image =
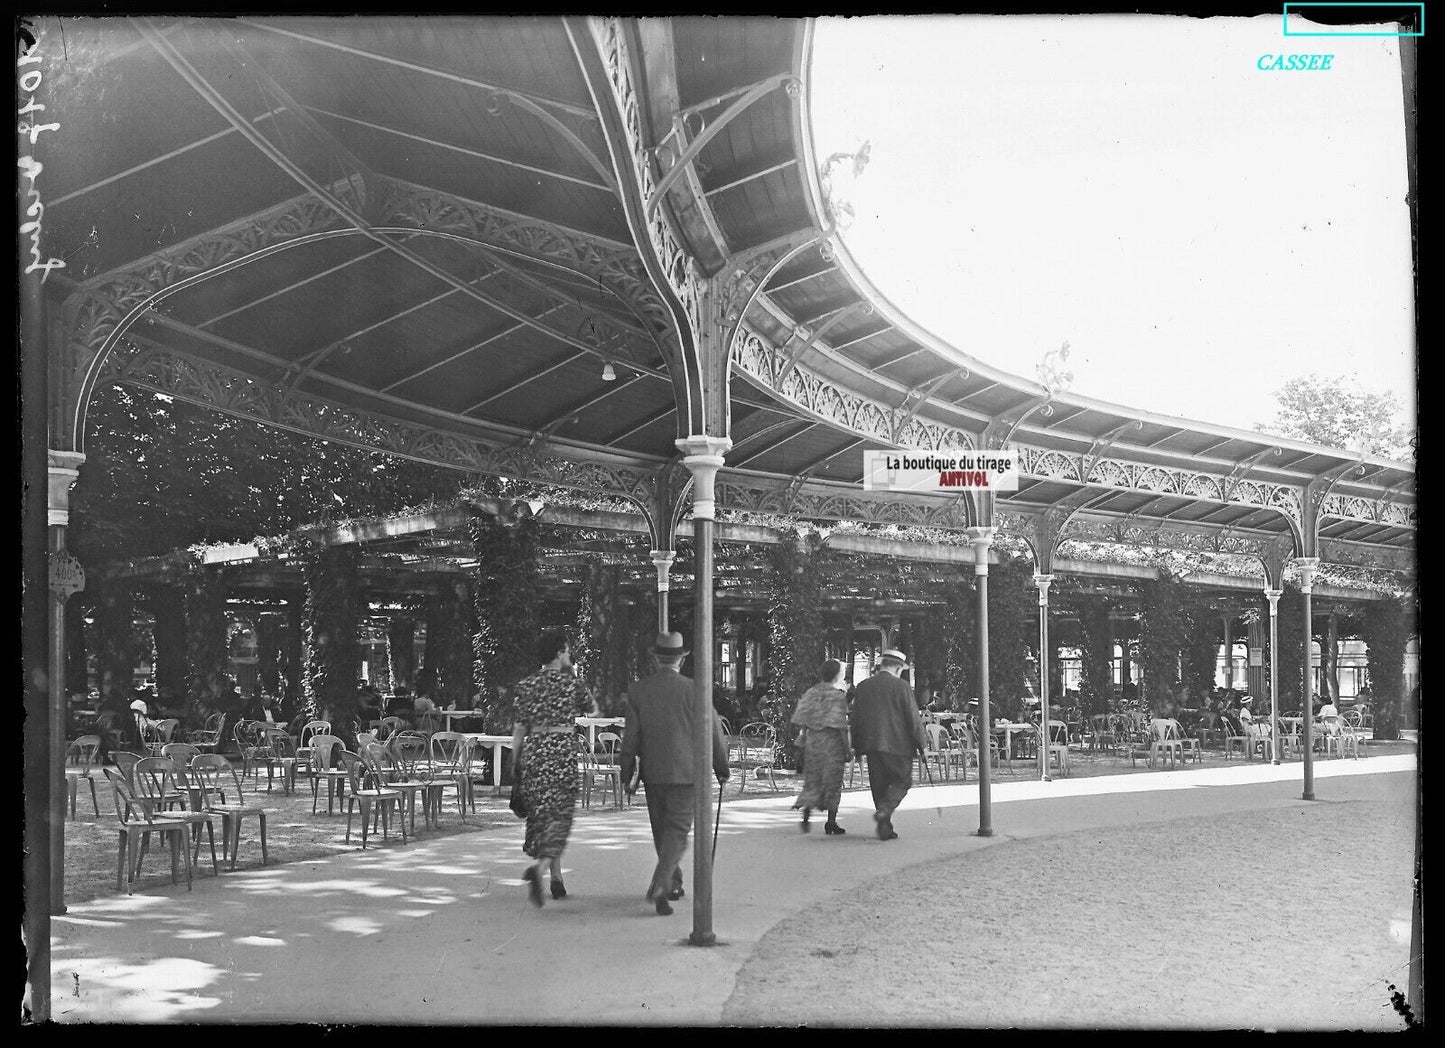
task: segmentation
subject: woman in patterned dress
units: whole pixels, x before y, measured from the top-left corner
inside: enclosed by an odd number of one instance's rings
[[[569,638],[562,630],[546,630],[540,638],[538,652],[541,669],[516,684],[514,733],[512,738],[513,776],[521,775],[522,792],[528,809],[524,852],[537,861],[524,872],[532,905],[542,907],[542,875],[550,868],[550,891],[555,900],[567,895],[561,872],[561,857],[570,833],[578,791],[575,716],[595,711],[595,704],[571,663]]]
[[[809,832],[811,808],[823,808],[828,814],[824,829],[830,836],[847,832],[835,821],[841,796],[843,773],[850,748],[846,693],[842,688],[843,666],[838,660],[829,659],[823,664],[819,682],[803,694],[790,722],[804,730],[804,789],[792,807],[802,809],[801,831]]]

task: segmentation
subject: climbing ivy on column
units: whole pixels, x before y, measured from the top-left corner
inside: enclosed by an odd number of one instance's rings
[[[950,589],[940,616],[942,627],[944,651],[943,690],[946,698],[955,710],[965,710],[969,699],[977,697],[976,663],[976,590],[971,576],[960,579],[958,585]]]
[[[178,697],[188,694],[187,635],[184,588],[170,585],[157,585],[150,589],[148,602],[153,618],[154,672],[158,693]]]
[[[301,545],[300,562],[306,591],[304,645],[306,654],[305,697],[308,718],[316,718],[328,713],[335,735],[349,734],[359,711],[356,682],[360,673],[361,653],[357,630],[364,607],[357,568],[358,552],[355,546],[323,547],[308,542]]]
[[[101,694],[105,697],[114,694],[117,690],[128,696],[134,687],[133,676],[136,652],[136,643],[134,635],[134,602],[131,590],[120,582],[109,582],[97,587],[95,597],[94,641]]]
[[[1159,712],[1180,681],[1180,652],[1190,644],[1193,623],[1185,607],[1188,597],[1183,583],[1161,567],[1157,579],[1144,582],[1141,588],[1141,611],[1139,644],[1145,698],[1150,709]]]
[[[1367,603],[1362,618],[1361,635],[1367,646],[1367,668],[1368,680],[1373,700],[1374,738],[1380,741],[1399,738],[1399,717],[1404,698],[1403,662],[1406,647],[1411,635],[1409,617],[1405,606],[1394,600],[1376,600]]]
[[[1222,621],[1212,602],[1198,594],[1190,594],[1188,606],[1189,628],[1188,637],[1183,654],[1183,682],[1189,690],[1191,701],[1194,705],[1202,705],[1203,699],[1211,693],[1215,682]]]
[[[1089,715],[1108,713],[1112,694],[1112,658],[1113,638],[1111,618],[1111,604],[1106,598],[1093,595],[1080,595],[1074,599],[1080,631],[1081,694],[1085,711]]]
[[[257,615],[256,627],[258,666],[258,680],[262,693],[277,696],[281,694],[280,646],[284,623],[284,617],[271,611]]]
[[[221,571],[207,569],[197,561],[187,566],[184,588],[187,681],[185,710],[188,722],[200,720],[220,708],[222,696],[227,692],[225,677],[228,661],[225,609],[226,581]]]
[[[1026,693],[1025,681],[1029,673],[1027,654],[1038,646],[1037,590],[1032,580],[1033,568],[1029,559],[1009,557],[989,567],[989,663],[991,706],[993,710],[1013,717],[1021,716],[1023,712],[1020,700]]]
[[[428,695],[440,708],[455,703],[460,709],[468,706],[476,687],[475,672],[473,593],[467,580],[456,576],[443,576],[437,592],[428,602],[426,609],[426,640],[421,671],[416,675],[416,693]]]
[[[1277,691],[1279,708],[1282,714],[1298,712],[1302,707],[1302,697],[1304,693],[1304,595],[1294,583],[1286,583],[1278,605],[1277,638],[1278,642],[1277,665],[1279,680]]]
[[[579,671],[598,701],[600,709],[605,713],[620,712],[622,697],[630,683],[634,659],[631,620],[621,587],[621,566],[591,561],[584,567],[582,591],[576,616],[574,662],[579,663]]]
[[[474,678],[479,682],[487,732],[510,732],[512,725],[512,686],[522,677],[535,671],[540,585],[537,548],[537,524],[529,519],[504,525],[492,516],[473,510],[466,526],[478,560],[474,593],[477,627],[473,640]]]
[[[797,756],[789,721],[798,699],[815,682],[824,657],[826,638],[819,606],[820,576],[817,553],[821,543],[815,533],[799,537],[798,542],[784,541],[769,549],[767,554],[771,569],[767,583],[771,689],[760,715],[775,728],[784,765],[795,768]]]
[[[416,686],[416,669],[415,646],[416,619],[414,613],[409,609],[394,613],[389,619],[387,627],[387,655],[388,667],[393,689],[398,683],[412,689]]]

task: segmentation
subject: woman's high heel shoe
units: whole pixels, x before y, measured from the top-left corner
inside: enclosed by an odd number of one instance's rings
[[[550,888],[551,894],[554,900],[559,900],[567,897],[567,892],[563,881],[554,877],[550,881]]]
[[[810,832],[811,828],[810,823],[810,808],[804,807],[802,813],[800,828],[801,832],[806,833]]]
[[[824,827],[825,833],[829,835],[839,835],[846,834],[846,830],[835,822],[829,820]]]

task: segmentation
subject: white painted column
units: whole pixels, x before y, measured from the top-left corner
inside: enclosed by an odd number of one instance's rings
[[[649,555],[656,570],[657,580],[656,584],[657,590],[658,633],[669,633],[669,608],[670,568],[676,555],[675,550],[652,550]]]
[[[1281,740],[1279,730],[1278,687],[1277,675],[1278,669],[1277,651],[1278,629],[1278,601],[1284,591],[1266,587],[1264,593],[1269,603],[1270,625],[1269,643],[1270,651],[1270,671],[1269,678],[1272,732],[1274,743],[1272,747],[1272,763],[1276,765],[1280,764]]]

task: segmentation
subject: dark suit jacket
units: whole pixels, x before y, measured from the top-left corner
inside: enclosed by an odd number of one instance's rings
[[[857,686],[851,722],[853,748],[859,752],[882,752],[898,754],[910,754],[924,747],[926,741],[921,720],[910,686],[899,678],[881,670]]]
[[[621,755],[623,782],[631,782],[634,767],[640,759],[642,781],[658,784],[693,784],[693,742],[696,721],[693,708],[693,680],[672,670],[664,669],[633,684],[629,689],[625,731]],[[724,777],[728,775],[726,746],[715,714],[712,721],[714,775]]]

